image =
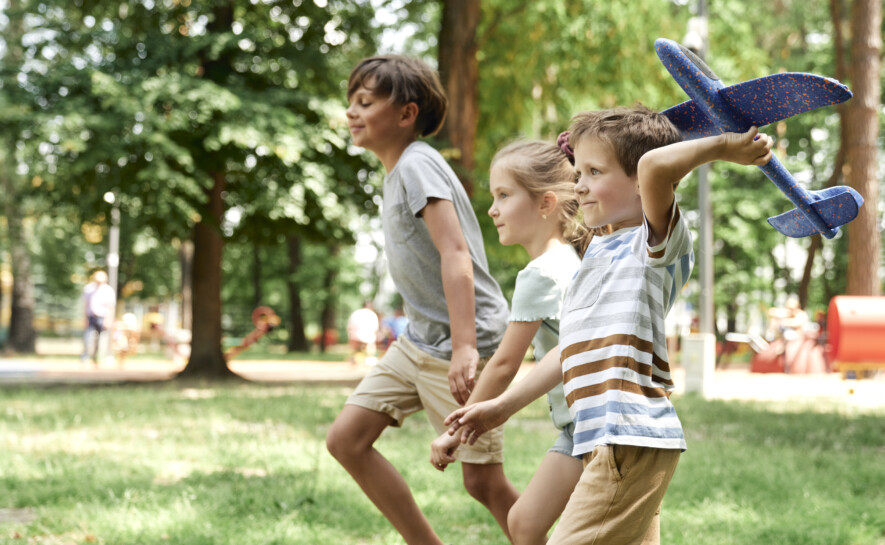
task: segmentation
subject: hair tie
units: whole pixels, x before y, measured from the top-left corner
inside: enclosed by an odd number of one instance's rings
[[[568,142],[570,131],[564,131],[558,136],[557,141],[557,146],[561,149],[568,159],[571,164],[575,165],[574,152]]]

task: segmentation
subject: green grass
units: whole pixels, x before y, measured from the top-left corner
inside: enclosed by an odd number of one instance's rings
[[[160,384],[144,386],[21,388],[0,389],[0,518],[4,509],[33,510],[33,522],[0,522],[0,544],[209,544],[386,545],[403,543],[348,476],[325,451],[324,434],[341,407],[348,389],[291,385],[213,384],[193,385]],[[696,397],[675,399],[687,431],[689,445],[664,502],[662,542],[668,544],[766,544],[883,545],[885,536],[885,412],[845,413],[835,406],[791,407],[732,402],[708,402]],[[423,509],[446,542],[500,545],[507,543],[489,514],[464,492],[457,467],[441,474],[427,464],[432,430],[421,415],[407,420],[403,429],[386,432],[377,446],[405,475]],[[505,469],[516,485],[523,488],[554,437],[543,402],[536,402],[508,425]]]

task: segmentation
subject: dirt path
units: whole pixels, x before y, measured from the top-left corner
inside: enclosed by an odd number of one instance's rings
[[[838,374],[810,375],[756,374],[742,368],[715,372],[707,397],[717,399],[813,402],[826,399],[851,407],[885,409],[885,376],[862,380],[842,380]],[[91,363],[84,365],[77,360],[47,357],[38,359],[0,359],[0,387],[11,385],[86,384],[143,381],[162,381],[172,379],[182,366],[167,360],[129,360],[122,369],[110,364],[94,367]],[[365,366],[355,367],[345,362],[242,360],[231,363],[232,370],[249,380],[260,382],[294,382],[355,385],[370,368]],[[684,393],[684,369],[676,368],[673,373],[678,393]],[[525,364],[517,376],[518,381],[532,369],[533,364]]]

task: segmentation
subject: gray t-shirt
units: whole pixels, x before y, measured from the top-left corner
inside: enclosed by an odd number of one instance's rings
[[[507,303],[498,285],[489,273],[481,231],[471,204],[457,176],[439,153],[424,141],[416,141],[408,146],[395,166],[384,179],[382,220],[386,255],[391,276],[404,302],[404,310],[409,322],[404,335],[421,349],[438,358],[451,359],[452,349],[448,310],[443,288],[440,255],[420,214],[431,198],[447,200],[453,203],[473,264],[475,295],[477,348],[481,357],[487,357],[494,353],[503,335],[508,319]]]

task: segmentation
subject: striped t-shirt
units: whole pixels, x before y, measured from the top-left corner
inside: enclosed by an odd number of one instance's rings
[[[567,292],[560,327],[560,342],[564,389],[570,412],[575,424],[573,455],[589,453],[598,445],[617,444],[669,449],[686,449],[682,427],[668,396],[674,387],[670,371],[665,338],[665,316],[690,275],[694,259],[690,234],[674,202],[667,238],[655,247],[649,247],[647,225],[626,228],[593,239]]]

